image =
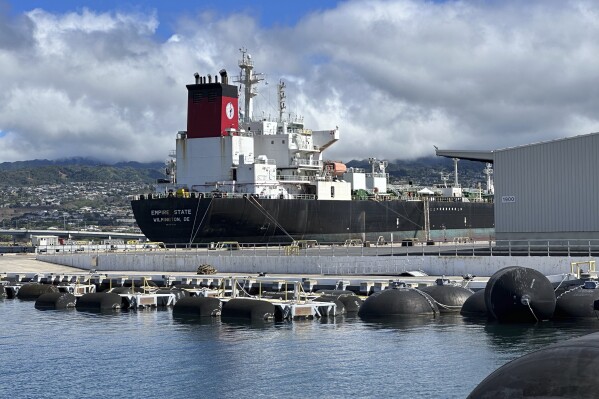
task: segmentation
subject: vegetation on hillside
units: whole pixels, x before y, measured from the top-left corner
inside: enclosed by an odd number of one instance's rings
[[[0,186],[31,186],[45,184],[56,184],[74,182],[95,182],[154,183],[156,179],[164,177],[164,165],[158,162],[150,163],[125,162],[109,165],[93,160],[74,158],[76,159],[54,161],[40,160],[0,163]],[[401,160],[389,161],[387,170],[392,180],[412,181],[416,184],[428,185],[437,183],[441,183],[440,172],[449,173],[451,183],[453,179],[453,161],[447,158],[439,157],[430,157],[407,161]],[[483,171],[485,163],[461,160],[458,165],[460,183],[464,186],[470,186],[485,181]],[[368,171],[371,167],[366,160],[353,160],[346,163],[348,167],[362,168]]]
[[[0,185],[21,186],[29,186],[45,184],[56,184],[74,182],[87,182],[91,181],[100,182],[123,182],[150,183],[163,176],[162,168],[162,164],[149,164],[144,168],[139,167],[107,165],[99,165],[95,166],[74,164],[68,165],[24,166],[18,168],[8,167],[5,163],[0,166]]]

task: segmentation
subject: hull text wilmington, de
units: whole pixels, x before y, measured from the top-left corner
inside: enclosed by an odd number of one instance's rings
[[[187,130],[177,133],[176,152],[167,163],[167,179],[158,180],[155,193],[140,196],[131,202],[137,224],[149,240],[170,243],[201,243],[223,241],[254,243],[290,242],[294,240],[317,240],[321,242],[342,242],[349,239],[396,241],[409,238],[450,240],[454,237],[489,238],[494,226],[492,201],[484,200],[481,189],[467,197],[457,185],[430,190],[421,190],[411,185],[403,187],[389,185],[385,162],[370,158],[371,171],[347,167],[342,163],[323,160],[323,152],[340,138],[338,129],[315,131],[304,128],[301,118],[285,118],[285,85],[281,81],[278,86],[279,116],[274,120],[252,118],[252,99],[256,94],[256,84],[264,79],[253,71],[253,62],[248,52],[242,51],[241,74],[236,82],[242,85],[244,102],[243,113],[239,112],[237,86],[230,84],[226,71],[222,70],[219,76],[195,76],[195,84],[188,85],[188,107]]]

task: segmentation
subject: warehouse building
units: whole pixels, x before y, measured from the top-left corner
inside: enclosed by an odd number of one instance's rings
[[[495,226],[496,240],[561,240],[581,243],[599,238],[599,133],[583,135],[492,151],[436,150],[437,156],[473,160],[493,163],[495,195]]]

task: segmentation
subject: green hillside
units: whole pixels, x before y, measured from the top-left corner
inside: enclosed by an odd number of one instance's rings
[[[154,183],[156,179],[164,177],[164,165],[159,162],[148,163],[126,162],[108,165],[99,161],[79,158],[64,160],[40,160],[0,163],[0,185],[5,186],[9,185],[14,187],[77,182],[91,182]],[[389,161],[387,170],[392,180],[408,180],[418,184],[433,184],[441,182],[440,172],[450,173],[450,181],[453,181],[453,160],[440,157],[429,157],[408,161],[401,160]],[[458,165],[460,183],[465,186],[483,182],[485,178],[482,172],[486,164],[480,162],[466,161],[460,161]],[[346,163],[348,167],[356,167],[370,170],[369,160],[353,160]]]
[[[21,186],[27,186],[47,184],[54,184],[74,182],[87,182],[91,181],[102,182],[124,182],[148,183],[155,182],[157,178],[163,177],[162,165],[157,163],[155,164],[147,164],[143,167],[124,166],[116,165],[82,165],[78,164],[66,165],[47,165],[43,166],[35,165],[21,165],[17,168],[13,167],[7,167],[6,164],[0,165],[0,185]]]

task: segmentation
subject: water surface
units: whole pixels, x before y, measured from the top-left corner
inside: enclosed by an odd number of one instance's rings
[[[311,321],[254,324],[222,322],[218,319],[199,320],[174,318],[171,310],[123,311],[104,313],[35,310],[33,302],[5,299],[0,301],[2,328],[0,335],[0,392],[2,397],[29,398],[59,397],[64,398],[103,397],[149,398],[242,397],[334,398],[343,397],[464,398],[487,375],[508,361],[552,343],[599,330],[599,322],[595,320],[571,322],[545,322],[534,325],[501,325],[484,321],[465,319],[458,315],[443,315],[436,318],[420,317],[384,322],[363,321],[355,316]]]

